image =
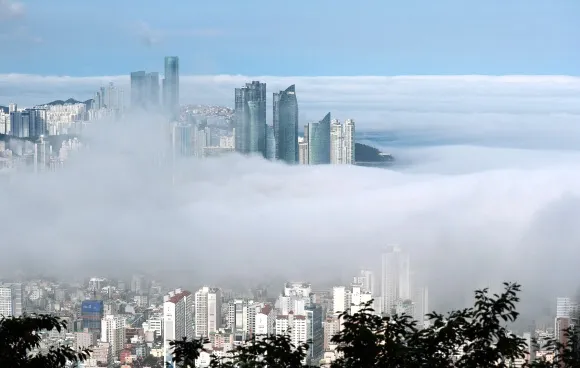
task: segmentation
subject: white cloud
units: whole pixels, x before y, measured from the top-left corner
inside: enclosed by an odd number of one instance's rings
[[[224,35],[224,31],[220,29],[214,29],[210,28],[204,29],[193,28],[185,29],[167,29],[155,28],[146,22],[138,22],[135,26],[133,31],[143,44],[150,47],[160,43],[167,39],[176,38],[201,38],[216,37]]]
[[[455,143],[466,142],[525,147],[572,148],[580,146],[580,78],[565,76],[464,76],[336,77],[286,77],[217,75],[213,76],[182,76],[181,81],[182,103],[201,103],[233,106],[233,89],[251,80],[261,80],[268,83],[268,95],[295,83],[300,106],[301,125],[321,118],[328,110],[339,119],[355,118],[360,129],[394,130],[401,139]],[[0,105],[15,101],[22,105],[28,105],[72,97],[79,99],[90,99],[98,87],[113,81],[124,86],[129,99],[128,76],[81,77],[22,75],[0,75]]]
[[[512,279],[523,282],[529,304],[540,308],[552,304],[552,296],[573,294],[578,283],[572,278],[580,253],[577,219],[580,214],[580,78],[559,76],[535,77],[279,77],[201,76],[182,78],[183,101],[232,105],[233,88],[253,79],[266,80],[270,93],[295,82],[304,122],[331,110],[339,118],[355,117],[361,130],[370,129],[365,138],[394,152],[402,165],[395,170],[379,170],[355,167],[289,167],[252,158],[231,157],[183,164],[176,186],[167,172],[154,166],[152,158],[161,137],[147,119],[115,127],[115,135],[96,136],[92,151],[63,173],[40,178],[16,177],[0,193],[0,232],[12,258],[0,258],[0,266],[45,262],[53,266],[59,256],[69,269],[110,270],[151,266],[162,272],[185,275],[188,283],[205,283],[220,279],[258,278],[264,274],[281,274],[285,277],[319,279],[348,275],[358,267],[375,266],[383,245],[396,242],[409,249],[431,283],[433,298],[442,303],[468,293],[473,287]],[[88,98],[93,90],[111,80],[126,84],[126,77],[77,78],[4,75],[0,77],[2,100],[35,103],[57,98]],[[131,143],[122,129],[143,135]]]
[[[14,18],[22,16],[25,12],[25,8],[23,3],[19,1],[7,0],[0,0],[0,21],[3,20]]]

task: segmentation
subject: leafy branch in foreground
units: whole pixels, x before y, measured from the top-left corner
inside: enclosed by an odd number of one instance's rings
[[[57,317],[48,315],[32,315],[18,317],[0,317],[0,367],[23,368],[63,368],[70,362],[81,362],[87,359],[91,353],[90,349],[86,349],[77,351],[67,346],[54,346],[49,348],[48,352],[43,354],[32,352],[40,347],[41,337],[41,332],[55,330],[59,332],[66,330],[67,324],[66,322]]]
[[[494,367],[507,368],[521,363],[529,348],[525,340],[510,332],[507,326],[519,317],[515,307],[519,299],[520,285],[513,283],[505,283],[503,293],[491,295],[487,289],[475,291],[475,304],[469,308],[450,312],[445,315],[434,312],[426,315],[430,322],[428,327],[421,329],[409,315],[378,316],[371,308],[372,301],[365,304],[359,312],[352,314],[344,313],[339,316],[343,326],[339,333],[331,339],[336,346],[336,359],[330,364],[331,368],[407,368],[411,367],[446,368],[483,368]],[[298,368],[303,366],[307,353],[307,344],[293,345],[290,336],[271,335],[256,338],[221,357],[213,356],[210,366],[214,368]],[[576,329],[570,328],[566,332],[566,343],[552,341],[549,347],[542,349],[554,352],[556,358],[553,362],[543,358],[522,365],[523,367],[544,368],[580,368],[580,339]],[[193,367],[203,348],[203,343],[180,341],[184,348],[175,350],[177,361],[185,363],[184,367]],[[182,355],[188,356],[187,361]]]

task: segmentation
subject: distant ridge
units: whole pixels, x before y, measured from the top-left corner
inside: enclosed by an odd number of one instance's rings
[[[53,106],[57,105],[74,104],[78,104],[82,103],[86,105],[89,105],[93,102],[90,99],[85,101],[79,101],[73,98],[69,98],[69,99],[62,101],[64,100],[57,100],[44,104],[40,104],[42,105],[46,105]]]
[[[392,155],[383,153],[378,149],[374,147],[365,144],[359,143],[355,143],[355,161],[357,165],[366,166],[379,166],[379,167],[391,165],[395,160]]]

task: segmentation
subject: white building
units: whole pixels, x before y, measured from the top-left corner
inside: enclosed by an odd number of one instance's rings
[[[347,289],[343,286],[337,286],[333,288],[333,301],[332,306],[333,304],[332,314],[338,314],[344,312],[347,308],[348,303],[347,298]]]
[[[195,293],[195,337],[209,337],[210,334],[218,331],[222,324],[221,317],[221,290],[216,288],[203,287]]]
[[[342,136],[342,143],[341,164],[355,164],[355,122],[351,119],[347,119],[343,125]]]
[[[343,162],[342,156],[343,150],[343,129],[341,124],[337,119],[332,119],[330,127],[330,156],[331,164],[342,164]]]
[[[353,283],[355,284],[359,284],[362,286],[362,290],[370,293],[374,296],[376,292],[375,287],[374,274],[372,271],[368,270],[361,270],[359,275],[354,277],[353,279]]]
[[[188,291],[177,289],[164,296],[163,311],[163,355],[166,361],[172,362],[171,353],[169,343],[171,341],[185,337],[189,338],[193,338],[193,299],[191,293]]]
[[[153,331],[154,332],[156,336],[162,336],[163,332],[163,318],[162,314],[153,314],[147,321],[143,323],[143,328],[145,332],[149,331]]]
[[[4,317],[12,316],[12,309],[13,311],[12,302],[12,289],[9,287],[4,286],[0,286],[0,316],[6,316]]]
[[[255,326],[254,333],[257,335],[267,335],[275,333],[275,328],[276,316],[274,308],[270,305],[266,305],[255,315]]]
[[[22,315],[23,311],[22,302],[22,284],[16,283],[8,283],[4,284],[0,284],[0,316],[14,316],[18,317]]]
[[[351,119],[347,119],[342,125],[337,119],[331,121],[330,132],[330,148],[331,164],[355,164],[355,122]]]
[[[300,136],[298,145],[299,153],[299,164],[304,165],[308,165],[309,163],[309,149],[308,142],[303,139],[305,138],[301,137]]]
[[[391,246],[386,253],[382,254],[382,275],[381,279],[382,287],[382,291],[381,296],[383,300],[382,305],[384,313],[390,314],[395,306],[398,299],[406,300],[411,299],[410,264],[410,259],[408,254],[403,252],[398,246]]]
[[[556,318],[569,318],[571,317],[571,313],[575,307],[576,304],[572,302],[571,298],[565,297],[558,297],[556,301]]]
[[[302,315],[296,315],[292,312],[287,315],[280,315],[276,317],[275,324],[275,333],[278,335],[288,335],[289,333],[292,342],[295,346],[306,343],[308,339],[307,338],[307,321],[306,316]]]
[[[101,321],[101,341],[104,342],[109,343],[113,356],[117,357],[122,349],[123,350],[125,342],[125,318],[120,316],[114,315],[106,315]]]

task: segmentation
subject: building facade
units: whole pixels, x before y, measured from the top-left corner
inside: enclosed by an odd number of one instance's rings
[[[164,67],[165,66],[163,84],[163,103],[165,111],[171,120],[176,120],[179,115],[180,82],[179,75],[179,58],[176,56],[165,56]]]
[[[323,119],[316,123],[309,123],[307,128],[309,161],[309,165],[330,164],[330,133],[331,115],[329,112]]]
[[[234,113],[235,125],[235,148],[237,152],[245,154],[260,154],[265,157],[266,139],[266,84],[258,81],[252,81],[243,87],[235,89],[235,109]]]
[[[273,94],[273,121],[274,133],[276,141],[277,158],[291,164],[296,164],[299,160],[298,135],[299,115],[298,104],[295,89],[295,85],[291,85],[285,90]]]
[[[174,340],[186,337],[190,340],[193,336],[193,300],[191,292],[181,289],[177,289],[164,296],[163,309],[163,355],[166,362],[172,363],[172,352],[169,343]]]

